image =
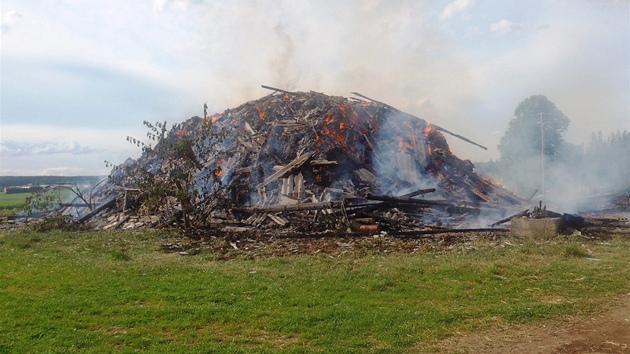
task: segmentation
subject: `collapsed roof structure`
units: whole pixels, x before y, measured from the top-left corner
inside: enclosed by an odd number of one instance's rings
[[[173,127],[170,132],[163,131],[163,140],[153,149],[148,149],[136,160],[130,159],[113,170],[108,181],[98,189],[99,207],[90,209],[73,207],[66,211],[97,229],[122,228],[173,223],[183,206],[175,200],[154,215],[142,215],[132,200],[137,191],[128,172],[139,168],[154,175],[169,168],[174,158],[158,153],[159,145],[187,139],[195,141],[186,154],[194,163],[191,168],[192,187],[200,191],[208,191],[217,186],[235,186],[227,197],[233,202],[228,210],[222,210],[204,200],[204,193],[198,193],[193,203],[197,211],[207,209],[204,215],[210,223],[238,229],[259,228],[299,228],[303,230],[321,231],[341,226],[324,222],[332,216],[344,226],[354,225],[359,231],[393,230],[397,231],[479,226],[479,219],[490,217],[496,220],[521,209],[524,201],[497,184],[476,174],[472,162],[457,158],[451,151],[442,131],[476,145],[482,146],[424,120],[357,93],[358,98],[331,96],[315,92],[292,92],[266,87],[273,90],[271,94],[213,116],[193,117]]]

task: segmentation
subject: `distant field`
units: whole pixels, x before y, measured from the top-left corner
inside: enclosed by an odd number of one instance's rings
[[[15,214],[22,210],[25,204],[26,198],[31,195],[30,191],[25,193],[0,193],[0,216],[6,216]],[[64,202],[72,200],[74,196],[73,193],[67,190],[61,190],[57,192],[60,193],[61,199]]]
[[[12,194],[0,193],[0,215],[10,215],[15,213],[19,211],[25,203],[26,198],[32,194],[30,193],[14,193]]]
[[[0,176],[0,189],[6,187],[32,185],[42,185],[65,184],[73,184],[75,183],[80,185],[85,184],[94,184],[104,178],[100,176]]]

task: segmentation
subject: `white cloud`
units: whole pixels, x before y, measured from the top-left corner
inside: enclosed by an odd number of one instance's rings
[[[86,145],[82,145],[75,141],[64,142],[52,141],[45,141],[34,143],[11,140],[3,140],[0,144],[0,154],[7,156],[21,156],[44,155],[69,154],[75,155],[90,154],[98,151],[98,150]]]
[[[165,7],[167,0],[154,0],[153,6],[154,10],[161,11],[163,11]]]
[[[463,12],[473,4],[473,0],[455,0],[451,3],[450,3],[445,7],[440,16],[440,20],[444,20],[452,16],[457,13]]]
[[[129,131],[114,129],[101,129],[82,127],[78,128],[47,126],[25,124],[19,125],[10,124],[1,126],[0,133],[0,175],[9,175],[40,174],[44,169],[53,168],[69,171],[73,169],[82,169],[82,174],[105,174],[109,169],[105,167],[104,160],[117,164],[121,163],[128,157],[139,157],[140,151],[136,146],[126,142],[126,136],[130,135],[141,139],[146,135],[146,131],[141,126],[137,129]]]
[[[3,16],[0,18],[1,22],[0,27],[2,33],[5,33],[10,31],[13,26],[23,18],[23,16],[21,13],[14,9],[9,11]]]
[[[518,23],[512,22],[506,19],[503,19],[498,22],[491,24],[490,27],[491,32],[496,33],[507,33],[523,29],[524,25],[520,23]]]

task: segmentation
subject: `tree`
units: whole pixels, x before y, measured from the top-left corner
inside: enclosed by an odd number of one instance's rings
[[[564,141],[564,136],[569,124],[569,119],[546,97],[542,95],[533,95],[520,103],[514,111],[515,118],[510,121],[509,125],[498,146],[500,157],[499,163],[506,179],[506,184],[515,189],[520,193],[530,194],[536,190],[543,192],[545,188],[544,184],[545,176],[549,174],[549,169],[563,161],[565,152],[570,151]]]
[[[564,136],[569,124],[569,119],[557,108],[555,104],[542,95],[533,95],[519,104],[514,112],[515,118],[510,121],[508,129],[502,138],[498,147],[502,162],[511,164],[535,156],[541,156],[541,152],[548,159],[552,161],[559,159],[564,141]]]

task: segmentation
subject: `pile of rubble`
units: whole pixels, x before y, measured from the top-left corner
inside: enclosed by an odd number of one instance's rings
[[[330,230],[349,232],[410,232],[478,227],[491,224],[485,220],[499,219],[521,208],[522,200],[500,186],[475,174],[473,163],[453,156],[442,131],[481,147],[482,146],[421,119],[359,94],[359,98],[336,97],[314,92],[289,92],[273,88],[274,93],[213,116],[194,117],[175,126],[168,136],[173,139],[191,136],[209,124],[216,133],[221,132],[221,143],[205,144],[213,148],[202,152],[198,147],[192,152],[196,164],[195,179],[197,188],[208,190],[219,179],[223,185],[238,184],[240,189],[232,197],[237,206],[227,211],[215,210],[209,212],[210,224],[232,232],[259,229],[280,232],[325,232]],[[134,228],[144,226],[159,227],[172,223],[172,211],[164,210],[163,215],[140,215],[129,201],[135,189],[112,182],[124,180],[122,173],[125,167],[142,165],[146,171],[159,171],[171,162],[151,152],[145,152],[139,159],[126,161],[122,166],[113,170],[109,181],[96,191],[100,206],[93,208],[69,207],[65,212],[94,229]],[[195,204],[200,209],[205,205],[202,199]],[[210,174],[217,174],[215,179],[204,178]]]

